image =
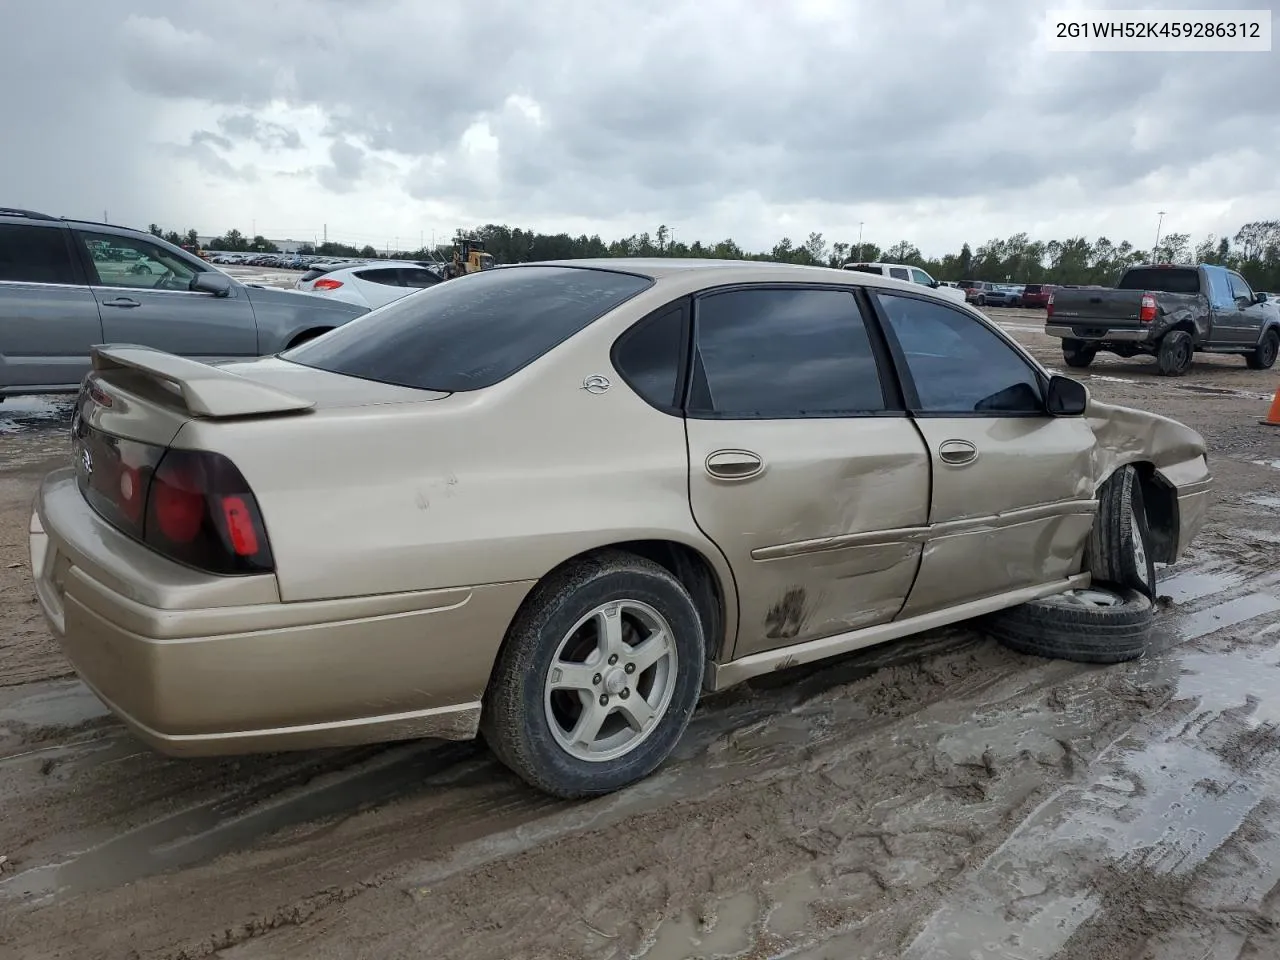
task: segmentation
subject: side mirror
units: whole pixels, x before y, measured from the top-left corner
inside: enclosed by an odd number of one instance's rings
[[[934,289],[940,288],[941,284],[939,281],[934,280],[929,283],[929,286]]]
[[[1065,376],[1053,375],[1049,382],[1045,397],[1046,411],[1053,416],[1060,417],[1081,416],[1086,412],[1089,397],[1087,388],[1080,382]]]
[[[217,271],[203,271],[195,275],[189,283],[189,291],[207,293],[217,297],[229,297],[232,287],[232,280],[226,275]]]
[[[1254,303],[1259,304],[1266,302],[1268,299],[1267,293],[1263,292],[1256,292],[1254,296]]]

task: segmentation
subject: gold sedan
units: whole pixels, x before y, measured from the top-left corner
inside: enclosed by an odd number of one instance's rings
[[[1150,629],[1157,563],[1173,563],[1203,524],[1211,482],[1201,437],[1162,416],[1092,402],[1082,384],[1048,372],[982,314],[917,285],[868,274],[766,263],[662,260],[572,261],[495,268],[413,294],[276,357],[213,366],[134,345],[99,347],[75,408],[73,465],[44,480],[31,522],[30,545],[39,601],[50,626],[83,680],[148,743],[173,755],[227,754],[420,737],[485,738],[497,755],[530,784],[568,798],[608,793],[651,773],[675,747],[701,695],[755,676],[978,616],[1001,641],[1026,652],[1107,663],[1142,655]]]

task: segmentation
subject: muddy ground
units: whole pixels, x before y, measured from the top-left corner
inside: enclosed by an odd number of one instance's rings
[[[1138,663],[1100,669],[1015,655],[963,626],[766,679],[705,700],[672,762],[650,780],[612,797],[577,805],[550,800],[526,789],[477,746],[418,743],[226,760],[168,761],[135,742],[80,685],[47,635],[33,598],[24,535],[36,480],[65,457],[65,401],[0,404],[0,857],[0,956],[20,958],[461,958],[794,958],[1248,960],[1280,956],[1280,431],[1257,424],[1280,380],[1227,357],[1202,361],[1181,381],[1156,379],[1149,361],[1102,358],[1085,379],[1097,397],[1165,412],[1199,429],[1209,442],[1218,495],[1208,526],[1187,559],[1162,573],[1158,650]],[[1053,367],[1061,361],[1030,311],[990,311]]]

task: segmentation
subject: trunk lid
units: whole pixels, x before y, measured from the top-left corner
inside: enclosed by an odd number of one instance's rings
[[[1069,289],[1058,287],[1053,290],[1053,310],[1052,323],[1076,326],[1104,325],[1110,328],[1139,328],[1145,326],[1140,319],[1140,312],[1144,290],[1094,289]]]

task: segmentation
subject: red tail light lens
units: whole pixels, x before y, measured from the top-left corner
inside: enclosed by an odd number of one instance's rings
[[[1047,319],[1053,317],[1054,301],[1054,296],[1052,292],[1050,292],[1046,302],[1046,315]]]
[[[332,279],[322,278],[314,282],[314,289],[319,290],[334,290],[340,288],[344,284],[340,281]]]
[[[271,572],[275,567],[266,531],[256,500],[240,472],[228,458],[216,453],[172,449],[120,439],[89,426],[78,417],[73,437],[77,483],[92,508],[113,526],[170,559],[206,572],[225,575]]]
[[[1140,322],[1145,323],[1151,323],[1156,319],[1157,309],[1157,304],[1156,299],[1152,294],[1148,293],[1143,295],[1140,306],[1139,317]]]

